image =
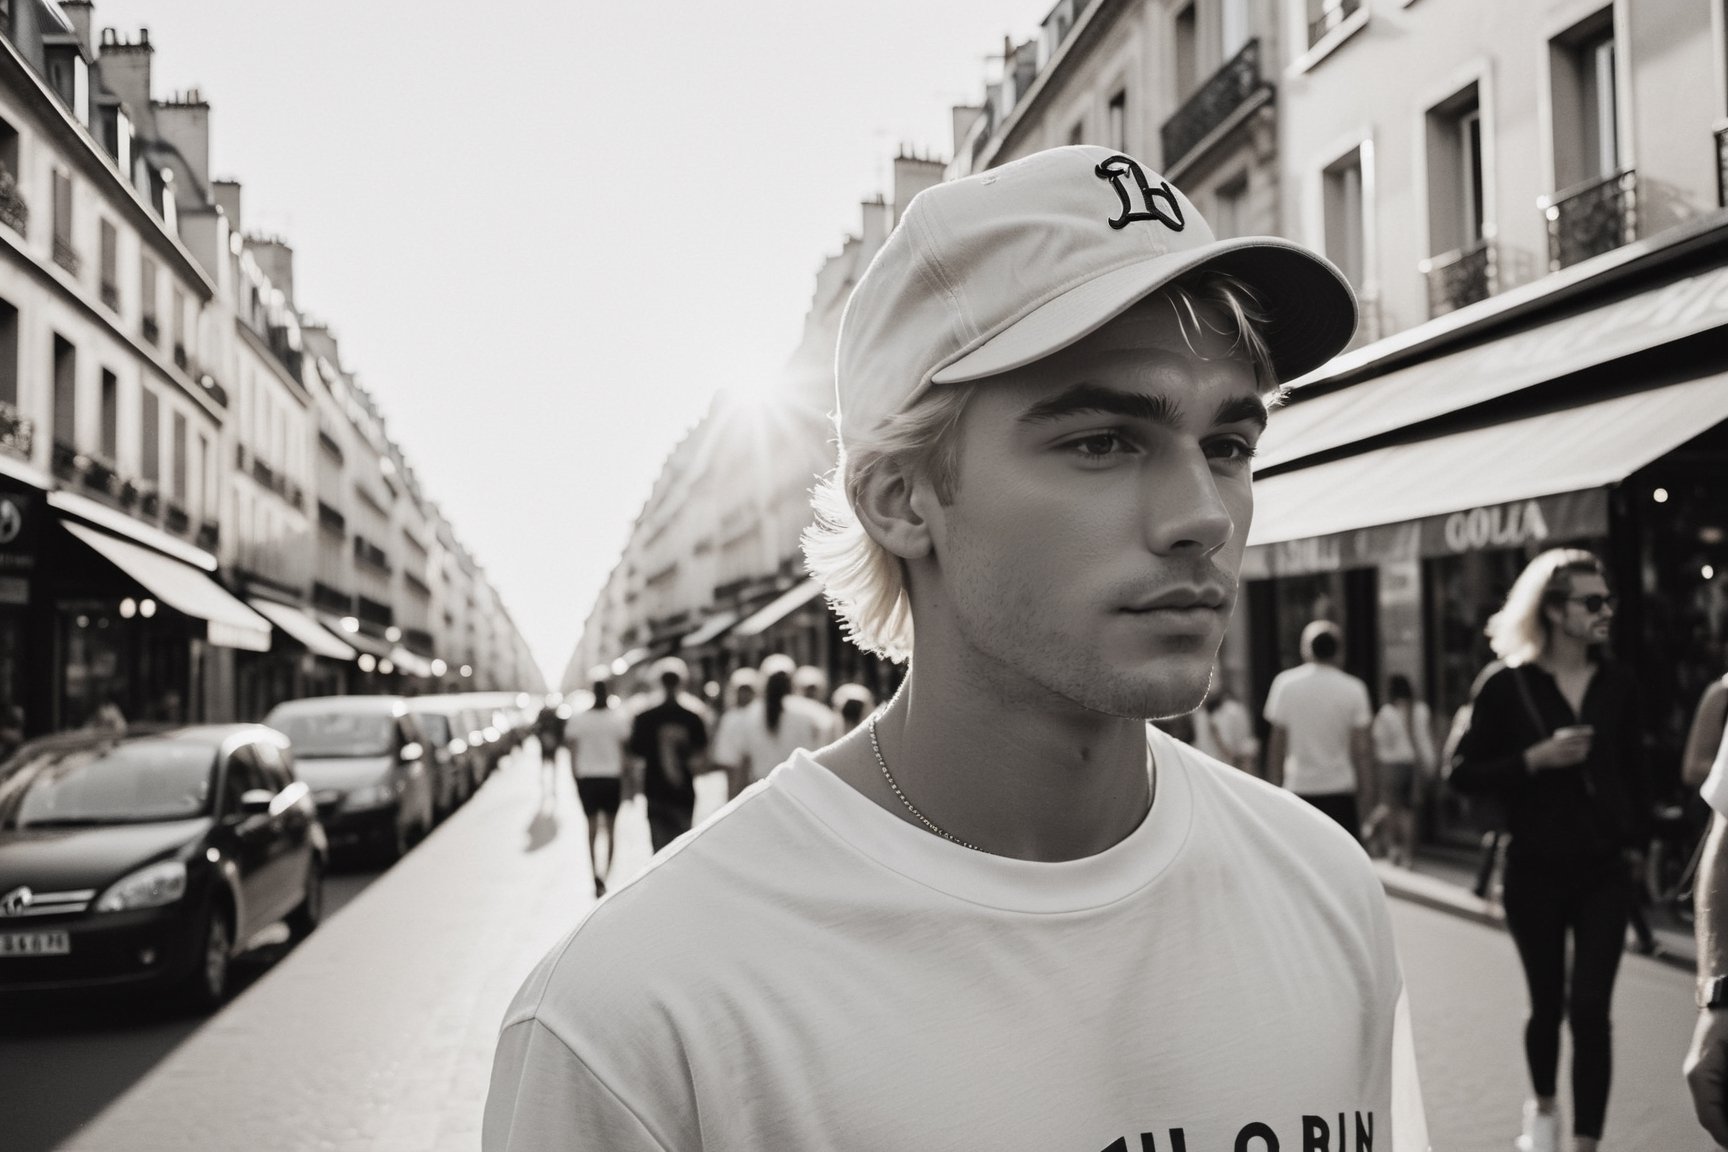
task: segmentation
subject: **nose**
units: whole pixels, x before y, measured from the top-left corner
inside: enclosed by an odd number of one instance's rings
[[[1236,524],[1219,490],[1218,478],[1204,450],[1197,444],[1166,456],[1163,467],[1147,468],[1145,483],[1145,529],[1147,546],[1156,554],[1189,554],[1208,557],[1230,540]]]

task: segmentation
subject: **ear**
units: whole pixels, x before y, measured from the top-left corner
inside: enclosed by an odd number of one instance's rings
[[[931,524],[927,512],[937,504],[926,483],[902,461],[885,457],[871,469],[860,488],[856,512],[865,531],[890,553],[904,560],[920,559],[928,555],[932,548]]]

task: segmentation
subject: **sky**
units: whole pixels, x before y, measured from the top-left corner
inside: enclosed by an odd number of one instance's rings
[[[858,226],[860,201],[889,189],[889,163],[900,145],[946,157],[951,149],[950,105],[976,102],[1005,35],[1029,36],[1055,0],[763,0],[588,3],[530,0],[504,5],[422,0],[301,0],[295,4],[196,0],[96,0],[94,26],[151,30],[155,97],[196,87],[211,104],[212,176],[242,181],[244,230],[282,235],[295,249],[295,303],[339,335],[344,363],[374,395],[427,493],[486,570],[550,682],[556,684],[667,453],[704,412],[715,390],[771,379],[793,352],[820,263]]]

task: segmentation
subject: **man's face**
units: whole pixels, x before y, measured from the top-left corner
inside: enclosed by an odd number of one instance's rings
[[[1081,342],[1047,359],[988,381],[976,391],[957,430],[958,480],[953,500],[930,516],[935,576],[918,606],[920,636],[931,613],[947,616],[945,633],[959,637],[974,672],[1022,690],[1028,684],[1096,712],[1131,718],[1161,717],[1191,710],[1200,703],[1231,609],[1251,514],[1250,456],[1266,422],[1251,363],[1216,346],[1190,350],[1168,302],[1155,300],[1138,306]]]
[[[1560,608],[1557,625],[1562,632],[1587,645],[1601,645],[1609,640],[1614,612],[1605,580],[1599,575],[1588,573],[1575,573],[1570,578],[1570,593]],[[1590,604],[1596,604],[1596,611],[1591,611]]]

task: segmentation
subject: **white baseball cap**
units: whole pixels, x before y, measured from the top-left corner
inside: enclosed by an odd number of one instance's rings
[[[1185,194],[1131,158],[1103,147],[1079,145],[1050,149],[969,177],[933,186],[915,197],[851,294],[843,316],[835,360],[840,438],[869,433],[935,385],[978,380],[1038,361],[1086,337],[1161,287],[1203,266],[1232,274],[1252,288],[1271,315],[1263,330],[1279,380],[1293,379],[1319,366],[1346,347],[1356,327],[1356,300],[1348,281],[1328,260],[1291,241],[1269,236],[1217,240]]]

